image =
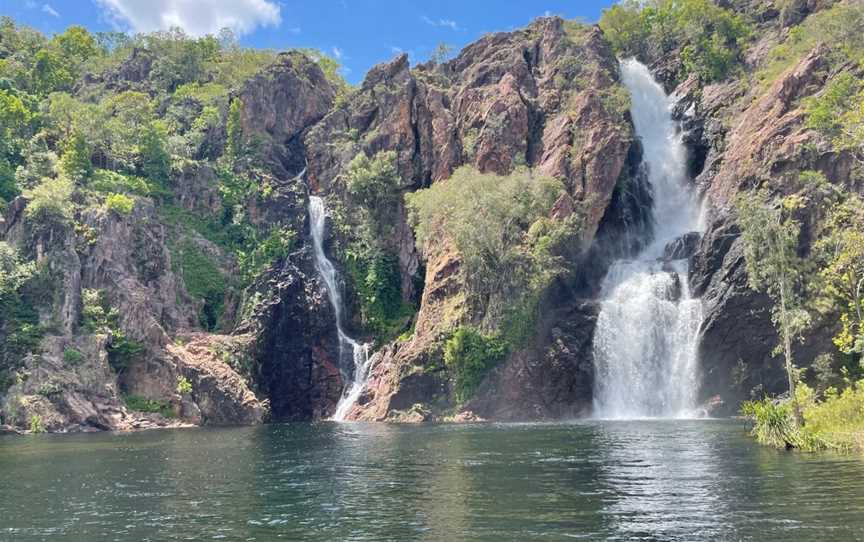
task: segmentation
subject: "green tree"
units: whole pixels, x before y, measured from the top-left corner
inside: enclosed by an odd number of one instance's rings
[[[821,265],[820,276],[823,285],[822,296],[827,297],[831,305],[841,307],[841,319],[842,329],[834,339],[835,343],[842,352],[849,354],[854,353],[860,356],[864,351],[864,200],[857,195],[849,194],[844,201],[832,208],[815,245],[815,254]]]
[[[802,281],[802,263],[797,253],[800,224],[790,216],[798,204],[794,198],[786,198],[779,207],[772,205],[770,196],[765,189],[741,194],[736,203],[749,283],[754,290],[766,292],[773,299],[772,318],[782,340],[778,348],[784,356],[789,391],[795,414],[796,423],[800,423],[801,413],[796,394],[796,372],[793,359],[792,344],[809,324],[809,316],[803,308],[801,295]]]
[[[91,157],[93,153],[93,148],[86,135],[79,130],[74,130],[69,138],[64,145],[64,151],[60,160],[60,170],[70,178],[82,181],[89,179],[93,172]]]
[[[139,149],[142,163],[142,171],[147,178],[163,185],[168,182],[170,176],[171,158],[166,148],[166,144],[168,133],[167,129],[162,121],[156,120],[146,125],[142,131]]]
[[[241,157],[244,153],[244,143],[242,129],[242,114],[244,105],[240,98],[234,98],[231,102],[229,108],[226,127],[227,135],[227,154],[234,159]]]

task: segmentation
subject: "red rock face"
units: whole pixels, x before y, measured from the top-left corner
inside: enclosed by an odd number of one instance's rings
[[[596,28],[568,29],[559,18],[542,18],[523,31],[490,35],[469,46],[455,59],[443,65],[423,65],[411,70],[405,55],[371,70],[359,91],[310,130],[304,139],[310,184],[338,198],[342,189],[337,180],[349,161],[361,151],[370,156],[382,150],[395,150],[405,192],[448,178],[458,166],[469,164],[484,172],[507,174],[520,165],[530,166],[542,174],[561,178],[569,194],[555,205],[554,218],[568,217],[580,202],[587,202],[586,247],[593,239],[625,162],[632,140],[630,126],[621,113],[607,109],[603,100],[617,82],[617,62]],[[429,368],[441,365],[441,338],[463,322],[465,298],[458,253],[440,238],[421,255],[414,246],[413,237],[401,214],[393,228],[400,234],[387,241],[399,255],[404,289],[424,259],[426,266],[423,295],[412,340],[387,347],[378,355],[368,390],[350,417],[359,419],[416,418],[417,412],[402,415],[416,403],[428,403],[437,393],[446,396],[448,386],[440,373]],[[543,394],[542,385],[530,390],[519,385],[519,371],[507,372],[513,394]]]

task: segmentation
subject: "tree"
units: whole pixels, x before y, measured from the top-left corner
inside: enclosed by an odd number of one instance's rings
[[[171,159],[170,155],[166,149],[167,129],[162,121],[157,120],[148,124],[143,130],[139,147],[142,164],[142,170],[146,178],[161,184],[167,183],[170,177]]]
[[[643,19],[641,2],[637,0],[624,0],[603,11],[599,25],[605,37],[619,54],[627,56],[637,55],[643,48],[648,35],[648,28]]]
[[[796,375],[793,358],[792,344],[809,324],[809,316],[802,306],[800,292],[802,280],[802,263],[797,253],[800,225],[789,215],[798,207],[795,198],[784,199],[781,206],[774,206],[767,191],[763,189],[741,194],[736,202],[749,284],[754,290],[766,292],[773,299],[772,319],[781,337],[781,342],[777,349],[783,352],[790,396],[795,414],[796,425],[801,419],[801,412],[796,397]]]
[[[60,170],[70,178],[80,181],[88,179],[93,174],[93,169],[91,158],[93,152],[93,148],[88,139],[82,131],[78,130],[74,130],[69,138],[64,145],[64,151],[60,161]]]
[[[242,124],[243,101],[239,98],[233,98],[230,104],[228,113],[226,130],[227,132],[227,154],[231,157],[235,159],[239,158],[244,152]]]
[[[833,207],[815,245],[815,253],[821,264],[820,277],[824,286],[822,294],[830,300],[832,305],[842,307],[840,316],[842,329],[834,339],[835,343],[843,353],[861,355],[864,351],[864,200],[856,195],[850,193],[842,203]]]
[[[437,45],[435,49],[431,55],[430,60],[437,64],[443,64],[451,58],[454,49],[452,45],[442,42]]]

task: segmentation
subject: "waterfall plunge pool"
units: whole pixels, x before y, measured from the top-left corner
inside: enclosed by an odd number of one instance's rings
[[[395,541],[418,540],[630,540],[743,541],[782,540],[864,540],[864,460],[852,457],[798,454],[759,447],[746,434],[746,427],[736,420],[669,420],[661,421],[591,421],[555,424],[400,425],[319,423],[154,431],[126,434],[50,435],[0,438],[0,468],[4,473],[0,501],[0,540],[23,542],[52,539],[76,542],[100,540],[322,540]]]

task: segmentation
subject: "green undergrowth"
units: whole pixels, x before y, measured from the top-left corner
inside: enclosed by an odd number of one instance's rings
[[[801,424],[796,424],[792,402],[767,399],[747,402],[742,405],[742,414],[752,422],[751,433],[759,443],[778,448],[792,448],[810,452],[828,450],[864,453],[864,379],[853,383],[847,383],[844,389],[828,388],[819,399],[813,389],[802,383],[798,383],[796,396],[801,410]]]
[[[150,399],[137,395],[128,395],[123,397],[126,407],[131,410],[139,412],[159,414],[167,418],[173,418],[177,416],[174,409],[168,401]]]

